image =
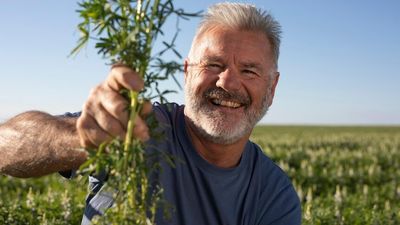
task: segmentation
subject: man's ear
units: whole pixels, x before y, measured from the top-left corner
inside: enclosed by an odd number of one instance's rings
[[[279,72],[275,72],[275,73],[272,79],[271,78],[271,83],[270,94],[269,92],[270,96],[269,103],[268,102],[269,106],[271,106],[274,98],[276,88],[279,80],[280,74]]]
[[[186,83],[187,74],[188,74],[189,59],[187,57],[184,61],[184,77]]]

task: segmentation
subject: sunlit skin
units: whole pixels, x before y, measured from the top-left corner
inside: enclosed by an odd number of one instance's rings
[[[214,126],[221,132],[232,132],[243,127],[240,122],[246,123],[249,112],[258,113],[264,106],[271,106],[279,76],[273,61],[272,51],[268,40],[264,34],[251,31],[241,31],[214,27],[201,35],[195,40],[190,54],[185,63],[185,90],[192,93],[192,97],[199,101],[203,101],[204,107],[215,115],[219,115],[208,120],[192,107],[185,107],[185,114],[186,128],[198,153],[209,162],[219,167],[228,168],[236,166],[239,161],[245,145],[252,131],[253,125],[248,129],[243,129],[243,134],[232,143],[226,144],[217,143],[204,137],[199,130],[191,121],[198,120],[202,127],[207,126]],[[235,96],[231,98],[211,95],[204,97],[204,93],[210,88],[219,88]],[[190,95],[186,100],[186,104],[190,106]]]

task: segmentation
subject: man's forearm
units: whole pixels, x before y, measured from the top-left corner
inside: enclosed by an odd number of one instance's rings
[[[76,130],[76,118],[61,117],[57,117],[41,112],[35,111],[31,111],[19,115],[0,125],[0,173],[2,173],[17,177],[34,177],[41,176],[55,172],[69,170],[78,168],[86,159],[87,155],[86,151],[80,150],[79,137]]]

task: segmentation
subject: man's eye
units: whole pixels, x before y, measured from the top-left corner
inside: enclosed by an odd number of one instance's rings
[[[242,72],[246,75],[258,76],[258,75],[255,71],[249,70],[243,70]]]
[[[221,65],[217,64],[209,64],[208,67],[215,68],[221,68]]]
[[[212,71],[213,72],[220,72],[223,68],[223,66],[219,64],[207,64],[206,66],[208,70]]]

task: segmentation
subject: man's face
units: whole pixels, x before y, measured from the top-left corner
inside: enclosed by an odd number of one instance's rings
[[[220,144],[232,144],[243,138],[247,139],[256,123],[262,118],[272,103],[275,89],[279,76],[273,63],[272,52],[268,41],[264,34],[256,32],[231,30],[216,27],[206,32],[195,40],[190,56],[185,62],[185,97],[186,103],[185,114],[198,133],[209,141]]]

